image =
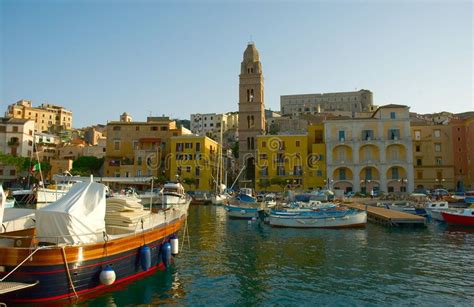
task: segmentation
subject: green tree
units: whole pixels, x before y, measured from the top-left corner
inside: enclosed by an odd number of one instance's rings
[[[95,176],[99,176],[99,172],[104,162],[103,158],[100,159],[92,156],[82,156],[73,162],[73,167],[71,170],[71,174],[74,175],[84,176],[88,176],[92,174]]]
[[[231,149],[234,157],[237,158],[239,157],[239,143],[237,140],[232,147]]]

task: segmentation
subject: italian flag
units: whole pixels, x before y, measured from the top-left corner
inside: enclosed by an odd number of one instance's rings
[[[36,172],[41,171],[41,166],[39,162],[37,163],[33,166],[32,167],[30,171],[32,173]]]

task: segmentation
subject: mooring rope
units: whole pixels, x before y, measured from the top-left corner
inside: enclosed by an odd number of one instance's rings
[[[75,287],[72,280],[69,268],[65,251],[65,247],[63,245],[62,248],[62,253],[68,276],[68,279],[70,283],[72,289],[74,293],[76,298],[78,298],[77,291],[76,293]]]

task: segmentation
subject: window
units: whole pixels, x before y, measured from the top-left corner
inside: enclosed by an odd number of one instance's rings
[[[158,127],[157,126],[153,126],[149,128],[151,129],[149,130],[154,131],[158,131]]]
[[[396,117],[396,113],[394,112],[390,112],[390,117],[391,119],[395,119]]]
[[[442,158],[440,157],[436,157],[436,164],[438,165],[442,165]]]
[[[399,171],[398,167],[393,167],[392,170],[392,179],[399,179]]]
[[[322,177],[322,171],[321,170],[317,170],[316,172],[316,176],[321,177]]]
[[[295,176],[301,176],[303,175],[303,171],[301,166],[294,166],[294,170],[293,171]]]
[[[262,141],[262,148],[266,148],[266,141]]]
[[[435,130],[434,131],[434,137],[439,138],[440,136],[440,131],[441,130],[437,129]]]
[[[259,158],[261,159],[259,160],[267,160],[268,157],[266,153],[262,153],[264,154],[260,154]]]
[[[183,150],[183,143],[176,143],[176,152],[182,152]]]
[[[440,143],[436,143],[435,146],[435,152],[441,152],[441,144]]]
[[[135,128],[136,131],[139,131],[140,129],[139,125],[138,127],[137,125]]]
[[[419,145],[415,145],[415,148],[416,152],[420,152],[421,150],[421,146]]]
[[[373,130],[362,130],[362,134],[361,138],[364,140],[370,140],[374,139],[374,134]]]
[[[346,180],[346,170],[344,169],[340,169],[339,172],[339,180]]]
[[[114,126],[113,129],[113,131],[120,131],[121,129],[121,127],[119,126]]]
[[[140,143],[136,140],[133,140],[133,145],[132,145],[134,150],[137,150],[138,148],[138,144]]]
[[[120,141],[116,140],[114,142],[114,150],[120,150]]]
[[[423,171],[417,171],[417,179],[423,179]]]
[[[268,168],[267,166],[263,166],[261,169],[261,176],[266,177],[264,176],[268,176]]]
[[[300,147],[300,142],[298,139],[296,142],[296,147]]]
[[[417,166],[422,166],[422,159],[421,158],[417,158],[416,163]]]
[[[137,170],[137,177],[141,177],[142,175],[142,170]]]
[[[141,166],[142,164],[142,157],[137,157],[137,165]]]
[[[185,143],[185,149],[192,149],[193,145],[193,143]]]
[[[345,131],[341,130],[338,132],[339,140],[340,141],[344,141],[345,139]]]
[[[13,132],[18,132],[18,126],[13,126],[12,129]]]
[[[201,172],[201,170],[199,166],[198,165],[195,169],[195,176],[198,177],[200,176]]]
[[[166,126],[161,126],[160,129],[160,131],[167,131],[168,129],[168,127]]]
[[[16,171],[17,170],[14,169],[10,170],[10,174],[11,176],[15,176],[16,175]]]
[[[396,140],[400,139],[400,130],[398,129],[389,129],[388,132],[388,138],[391,140]]]
[[[196,148],[196,152],[200,152],[201,150],[201,144],[200,143],[196,143],[196,147],[194,148]]]
[[[285,176],[285,173],[284,166],[277,166],[277,176]]]
[[[365,179],[368,180],[372,180],[372,168],[366,168],[365,175]]]
[[[191,166],[186,166],[186,172],[189,172],[187,173],[191,172]]]

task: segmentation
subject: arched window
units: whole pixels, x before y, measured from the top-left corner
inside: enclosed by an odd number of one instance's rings
[[[252,88],[250,91],[250,100],[248,101],[253,102],[254,100],[254,91]]]
[[[250,116],[247,116],[248,129],[249,127],[250,129],[251,124],[251,120]]]
[[[247,137],[247,150],[251,149],[250,148],[250,142],[251,142],[249,137],[248,139]]]
[[[254,122],[254,116],[253,115],[251,116],[250,125],[252,127],[254,127],[255,123]]]
[[[250,102],[250,91],[251,90],[247,89],[247,102]]]

